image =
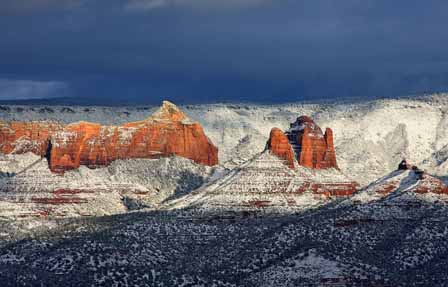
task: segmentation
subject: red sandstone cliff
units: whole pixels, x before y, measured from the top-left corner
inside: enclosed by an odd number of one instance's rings
[[[285,161],[285,162],[290,168],[294,169],[295,166],[294,161],[294,152],[292,147],[289,142],[287,137],[281,130],[277,128],[273,128],[270,133],[270,137],[267,143],[267,148],[274,154]]]
[[[127,123],[121,126],[102,126],[98,124],[82,122],[71,124],[65,127],[63,131],[54,134],[51,141],[52,149],[50,160],[50,166],[53,172],[61,172],[84,165],[94,167],[107,165],[115,159],[138,158],[157,158],[165,156],[176,155],[188,158],[198,163],[212,166],[218,164],[218,150],[206,136],[202,128],[198,123],[192,122],[174,105],[165,101],[160,109],[152,116],[145,120],[138,122]]]
[[[23,122],[13,121],[8,123],[4,122],[0,122],[0,152],[8,154],[13,153],[21,154],[22,153],[31,152],[42,156],[46,154],[48,146],[50,135],[63,129],[62,125],[56,122],[48,121],[41,121]]]
[[[94,123],[82,122],[70,124],[64,127],[58,126],[38,124],[36,130],[28,123],[17,123],[1,126],[0,141],[1,152],[11,153],[24,132],[28,135],[39,143],[38,148],[30,147],[14,151],[21,154],[30,151],[40,155],[46,155],[49,159],[50,168],[53,172],[62,173],[67,170],[76,169],[82,164],[92,168],[100,166],[104,166],[117,159],[142,158],[157,158],[167,156],[176,155],[188,158],[198,163],[212,166],[218,164],[218,151],[205,134],[202,128],[198,123],[190,121],[174,104],[164,101],[162,107],[150,117],[142,121],[129,123],[119,126],[104,126]],[[18,129],[7,128],[11,126],[25,126],[30,128]]]
[[[338,169],[333,140],[333,131],[329,128],[327,128],[324,134],[320,127],[310,118],[306,116],[298,117],[296,122],[291,124],[290,130],[285,133],[278,129],[272,129],[268,144],[268,148],[275,154],[286,161],[288,166],[294,169],[294,161],[291,159],[289,149],[291,149],[297,160],[298,164],[310,168],[321,169],[334,168]]]

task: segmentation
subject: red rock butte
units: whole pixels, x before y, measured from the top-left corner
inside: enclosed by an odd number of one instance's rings
[[[320,128],[310,117],[304,116],[300,116],[295,122],[290,125],[290,129],[284,133],[279,128],[273,128],[270,134],[270,138],[266,147],[274,154],[283,159],[289,167],[294,168],[294,157],[299,165],[310,168],[319,169],[338,168],[336,158],[333,140],[333,131],[327,127],[324,134]]]
[[[78,168],[81,164],[93,168],[107,165],[117,159],[146,158],[157,158],[175,155],[190,159],[197,163],[212,166],[218,164],[218,150],[205,134],[200,124],[192,121],[172,103],[164,101],[162,107],[151,116],[143,121],[126,123],[119,126],[105,126],[95,123],[83,122],[73,123],[66,126],[51,122],[32,122],[28,123],[22,122],[0,123],[0,151],[4,153],[22,153],[31,152],[48,158],[50,168],[53,172],[62,173],[68,170]]]

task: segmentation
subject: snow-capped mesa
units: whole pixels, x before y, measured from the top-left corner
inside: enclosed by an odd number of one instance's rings
[[[332,141],[332,133],[329,128],[324,135],[319,127],[308,117],[299,117],[296,123],[291,125],[291,131],[286,135],[278,127],[271,130],[270,137],[263,152],[230,172],[227,176],[188,195],[176,201],[167,204],[167,208],[198,208],[202,210],[270,211],[283,212],[302,210],[321,205],[332,199],[350,196],[356,192],[358,184],[347,177],[337,168],[336,157]]]
[[[56,121],[0,122],[0,218],[28,218],[33,217],[46,218],[109,215],[144,208],[155,209],[163,202],[183,195],[201,186],[216,170],[210,166],[218,165],[217,149],[206,136],[200,124],[191,120],[178,108],[172,103],[164,101],[162,106],[151,116],[141,121],[125,123],[117,126],[108,126],[83,121],[65,125],[61,124]]]
[[[81,121],[69,124],[63,127],[57,123],[47,122],[21,122],[1,123],[0,136],[0,151],[7,153],[22,154],[28,152],[32,152],[48,159],[49,166],[52,172],[59,173],[78,168],[82,165],[92,168],[106,166],[117,159],[144,158],[158,158],[176,155],[190,159],[197,163],[212,166],[218,164],[218,150],[205,134],[200,124],[191,120],[171,102],[164,101],[162,107],[150,117],[142,121],[125,123],[119,126],[104,126],[100,124]]]

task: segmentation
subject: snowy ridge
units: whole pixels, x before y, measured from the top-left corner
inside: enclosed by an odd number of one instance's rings
[[[352,197],[341,203],[342,206],[351,207],[348,217],[345,221],[341,220],[341,225],[348,224],[359,224],[371,221],[398,220],[410,221],[419,219],[435,220],[428,215],[428,210],[438,210],[448,212],[448,196],[445,184],[440,180],[428,174],[421,175],[413,170],[397,170],[384,177],[379,179],[360,191]]]
[[[448,202],[448,194],[446,194],[445,185],[441,180],[428,174],[420,175],[413,170],[397,170],[384,177],[379,179],[357,193],[349,200],[359,203],[366,203],[379,200],[384,201],[390,201],[394,202],[397,200],[413,198],[418,198],[418,200],[425,200],[430,202],[434,201],[434,197],[441,198],[445,198]]]
[[[429,172],[435,172],[435,165],[423,166],[422,161],[429,161],[437,152],[445,147],[448,141],[448,98],[445,93],[417,98],[407,98],[380,100],[360,103],[322,104],[289,104],[268,106],[247,104],[235,105],[192,105],[180,107],[188,117],[202,125],[205,132],[219,149],[219,156],[221,163],[229,167],[234,167],[251,158],[261,150],[263,150],[271,128],[276,126],[286,131],[299,115],[310,115],[319,126],[332,127],[338,163],[342,171],[363,185],[389,173],[402,158],[406,158],[420,166],[427,168]],[[0,119],[7,121],[17,119],[21,121],[51,119],[68,123],[83,120],[105,124],[121,124],[131,121],[142,121],[156,109],[151,107],[74,107],[54,106],[50,107],[38,106],[1,106],[0,111]],[[436,172],[441,175],[447,171],[445,165]],[[420,115],[425,115],[423,119]]]

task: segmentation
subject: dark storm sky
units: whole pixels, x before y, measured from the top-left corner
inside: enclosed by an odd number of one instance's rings
[[[419,0],[210,0],[0,0],[0,100],[51,97],[69,97],[107,104],[127,102],[136,103],[155,103],[165,98],[181,103],[228,101],[279,102],[299,101],[303,99],[387,96],[396,96],[448,90],[448,0]]]

